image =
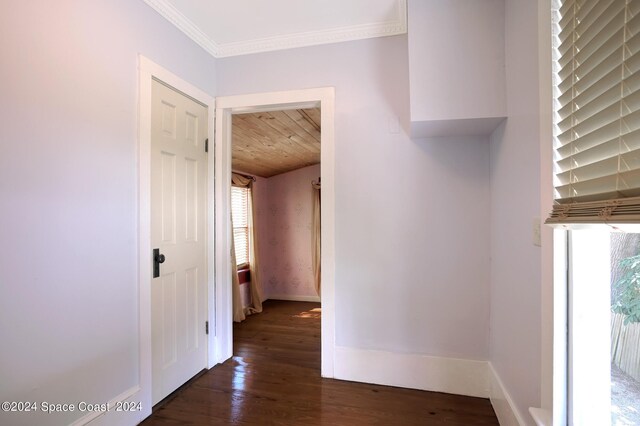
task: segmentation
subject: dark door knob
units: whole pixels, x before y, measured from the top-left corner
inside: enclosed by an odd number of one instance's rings
[[[165,262],[165,256],[162,254],[160,254],[159,249],[153,249],[153,278],[159,277],[160,275],[160,264]]]

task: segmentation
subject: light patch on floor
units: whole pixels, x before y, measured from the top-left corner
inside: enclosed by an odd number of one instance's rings
[[[299,318],[314,318],[316,319],[321,317],[321,308],[314,308],[309,311],[303,312],[297,315],[294,315],[294,317]]]

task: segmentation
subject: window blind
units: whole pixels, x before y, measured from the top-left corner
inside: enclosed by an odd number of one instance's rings
[[[556,202],[547,223],[640,222],[640,72],[640,0],[559,0],[556,11],[554,31],[556,100],[555,133],[555,188]]]
[[[248,207],[249,189],[244,187],[239,187],[231,186],[231,204],[233,225],[234,243],[237,266],[249,263],[249,232]]]

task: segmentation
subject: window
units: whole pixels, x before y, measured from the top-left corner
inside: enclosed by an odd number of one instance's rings
[[[249,188],[232,186],[231,191],[231,201],[234,241],[237,267],[249,265],[249,222],[248,218],[249,208]]]
[[[615,232],[601,224],[640,223],[640,0],[553,0],[554,14],[555,157],[554,162],[555,205],[547,223],[568,225],[566,270],[556,264],[557,282],[567,277],[566,302],[567,349],[566,366],[553,365],[556,371],[566,371],[566,407],[553,407],[566,415],[566,425],[615,425],[640,424],[640,331],[640,235]],[[586,224],[597,224],[582,230],[579,225]]]
[[[556,107],[555,175],[556,203],[548,223],[640,222],[640,72],[640,2],[636,0],[558,0],[556,6],[554,36]]]
[[[624,426],[629,425],[640,425],[640,325],[640,234],[615,232],[602,228],[596,229],[574,230],[570,231],[570,257],[568,301],[568,425]]]

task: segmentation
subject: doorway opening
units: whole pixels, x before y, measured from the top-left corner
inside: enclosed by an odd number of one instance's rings
[[[237,267],[242,271],[250,268],[250,254],[258,248],[260,288],[263,299],[270,299],[320,302],[320,288],[314,273],[314,240],[319,238],[319,228],[314,228],[315,192],[320,182],[321,124],[321,108],[309,108],[263,112],[236,114],[232,116],[232,172],[248,177],[253,181],[247,198],[245,188],[234,181],[232,185],[232,213]],[[249,309],[252,304],[250,288],[254,278],[251,274],[241,273],[240,286],[244,310]],[[247,231],[247,224],[253,222],[247,217],[247,211],[255,212],[256,221],[252,224],[257,234],[255,241]]]
[[[312,182],[322,183],[321,202],[321,236],[322,245],[320,286],[322,307],[321,330],[321,374],[325,377],[333,377],[333,363],[335,343],[334,273],[334,125],[333,120],[334,88],[322,88],[283,92],[224,97],[217,98],[216,121],[216,288],[219,306],[217,320],[224,332],[218,337],[221,341],[221,361],[230,358],[233,353],[233,272],[230,267],[232,260],[229,251],[234,233],[231,221],[232,168],[255,181],[256,189],[267,188],[262,194],[269,194],[271,187],[279,195],[286,193],[283,182],[291,180],[302,194],[308,188],[308,201],[312,201],[313,189]],[[294,271],[307,272],[312,250],[310,240],[305,252],[298,252],[294,245],[295,256],[289,260],[280,260],[284,253],[269,249],[274,245],[279,245],[276,233],[299,228],[311,234],[310,224],[302,218],[308,208],[301,202],[293,201],[292,210],[302,217],[297,223],[281,222],[276,201],[258,197],[256,190],[257,212],[261,212],[259,220],[268,225],[258,232],[258,255],[265,254],[257,273],[262,276],[262,286],[267,292],[266,297],[273,295],[284,299],[287,292],[299,300],[317,300],[318,294],[310,293],[311,273],[294,277]],[[283,123],[296,124],[311,140],[321,138],[317,148],[305,144],[301,137],[284,128]],[[261,134],[270,129],[286,136],[280,148],[271,146]],[[232,150],[235,136],[240,140],[246,136],[252,142],[241,147],[247,160],[243,162]],[[274,170],[265,172],[265,161],[260,161],[256,152],[261,150],[264,157],[272,157]],[[305,159],[315,150],[319,151],[320,165],[314,160]],[[234,122],[246,124],[246,129],[234,128]],[[269,223],[279,223],[280,229],[269,229]],[[298,147],[288,153],[285,147]],[[289,272],[289,279],[278,278]],[[290,167],[297,160],[299,167]],[[245,284],[245,294],[251,288]]]

